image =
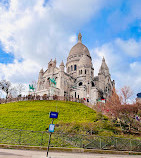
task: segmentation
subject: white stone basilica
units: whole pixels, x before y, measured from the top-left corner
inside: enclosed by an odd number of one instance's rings
[[[53,61],[52,59],[48,64],[48,68],[46,71],[40,70],[38,79],[37,88],[35,93],[37,95],[44,96],[42,95],[46,94],[49,96],[53,96],[55,95],[65,97],[82,99],[84,98],[92,103],[95,103],[97,99],[102,98],[107,98],[107,96],[111,95],[112,91],[112,90],[115,86],[115,81],[111,81],[111,77],[109,71],[109,69],[103,57],[102,62],[98,75],[99,76],[94,76],[94,70],[91,57],[88,48],[83,44],[82,43],[81,39],[82,37],[80,33],[79,33],[78,37],[78,41],[76,45],[74,45],[70,51],[69,55],[67,59],[66,68],[66,72],[63,60],[58,68],[56,65],[56,59]],[[56,81],[53,84],[52,80]]]

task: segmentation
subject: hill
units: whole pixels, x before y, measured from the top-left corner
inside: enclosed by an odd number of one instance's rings
[[[106,131],[107,136],[107,132],[111,134],[116,131],[114,126],[113,125],[108,119],[108,118],[96,112],[90,108],[80,103],[73,102],[57,101],[22,101],[20,102],[14,102],[0,105],[0,128],[17,129],[27,130],[40,131],[45,131],[48,127],[51,122],[51,120],[49,117],[49,112],[51,111],[55,111],[59,112],[59,114],[58,118],[53,122],[57,125],[55,130],[60,131],[66,132],[85,133],[89,132],[97,134],[101,133]]]

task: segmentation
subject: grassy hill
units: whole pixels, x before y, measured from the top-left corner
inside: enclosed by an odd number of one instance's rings
[[[27,130],[40,131],[45,131],[51,122],[51,120],[49,117],[49,112],[51,111],[55,111],[59,112],[58,120],[57,118],[53,123],[58,124],[58,127],[55,129],[59,131],[63,130],[63,132],[76,132],[74,133],[94,132],[97,134],[104,131],[111,132],[115,131],[115,129],[111,122],[104,116],[102,116],[83,104],[74,102],[56,101],[22,101],[20,102],[16,102],[4,104],[0,104],[0,128],[17,129]]]
[[[119,139],[111,137],[111,139],[104,137],[98,137],[100,136],[117,136],[118,132],[120,138],[123,137],[117,129],[113,124],[107,117],[95,112],[95,111],[84,105],[80,103],[73,102],[57,101],[25,101],[21,102],[16,102],[4,104],[0,104],[0,144],[7,144],[43,146],[48,146],[49,132],[48,134],[47,129],[52,120],[49,117],[49,111],[55,111],[59,112],[58,119],[54,120],[55,125],[56,123],[55,130],[56,132],[52,134],[51,146],[56,147],[85,147],[91,147],[91,145],[98,149],[105,146],[110,140],[111,146],[116,142],[120,147],[124,139]],[[130,140],[126,140],[126,144],[125,149],[128,145],[129,149],[131,144]],[[141,142],[137,141],[133,141],[132,146],[136,146]]]

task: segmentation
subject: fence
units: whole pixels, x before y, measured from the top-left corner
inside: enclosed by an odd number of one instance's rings
[[[28,101],[35,100],[59,100],[66,101],[70,101],[83,103],[87,102],[83,100],[85,99],[81,99],[69,97],[57,96],[58,95],[53,96],[49,96],[43,95],[45,96],[38,96],[40,95],[36,96],[28,95],[28,96],[23,97],[11,98],[6,99],[8,100],[4,99],[1,99],[0,97],[0,103],[4,103],[8,102],[6,103],[11,102],[23,101],[27,101],[30,100]]]
[[[1,99],[0,97],[0,104],[5,103],[13,102],[24,101],[39,100],[56,100],[69,101],[82,103],[86,105],[91,108],[93,107],[91,103],[86,101],[87,100],[81,99],[68,97],[58,96],[37,96],[28,95],[28,96],[23,97],[11,98],[6,99],[8,100],[4,99]]]
[[[78,135],[62,133],[53,133],[52,135],[51,146],[54,147],[74,147],[90,149],[95,149],[110,150],[135,151],[140,151],[141,153],[141,142],[140,140],[121,138],[111,137],[107,137],[91,135]],[[49,137],[49,133],[46,131],[30,131],[22,130],[10,129],[6,129],[0,128],[0,143],[3,144],[25,145],[42,146],[47,146]]]

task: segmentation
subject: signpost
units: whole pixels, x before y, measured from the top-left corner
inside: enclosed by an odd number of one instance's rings
[[[50,118],[56,118],[57,120],[58,116],[58,112],[50,112]]]
[[[53,123],[54,119],[57,119],[58,117],[58,112],[50,112],[49,115],[50,118],[52,118],[52,122],[49,126],[49,131],[50,135],[49,133],[49,139],[47,151],[47,158],[48,158],[49,146],[50,146],[51,138],[52,133],[54,132],[55,126]]]
[[[55,125],[54,124],[50,124],[49,127],[49,132],[52,133],[54,132]]]

